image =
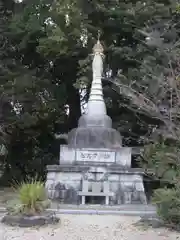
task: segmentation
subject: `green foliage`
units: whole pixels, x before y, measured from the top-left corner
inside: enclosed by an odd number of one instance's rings
[[[44,184],[40,182],[36,181],[33,181],[29,183],[22,183],[18,190],[19,192],[19,197],[21,202],[25,205],[30,208],[34,206],[37,201],[42,201],[45,197],[45,191]]]
[[[65,112],[66,94],[62,85],[57,87],[50,73],[49,63],[36,50],[38,44],[37,40],[43,33],[42,27],[47,16],[46,8],[41,8],[41,20],[37,16],[39,11],[36,5],[32,2],[26,5],[22,4],[15,4],[17,8],[8,9],[8,15],[7,12],[5,1],[0,1],[0,35],[1,40],[0,49],[0,58],[1,62],[0,69],[0,91],[1,97],[0,101],[1,109],[0,117],[1,125],[0,144],[3,143],[8,151],[7,156],[0,158],[1,165],[4,170],[3,180],[0,182],[11,183],[12,179],[19,181],[23,180],[27,175],[33,177],[35,172],[34,168],[40,176],[45,178],[45,174],[46,170],[45,166],[51,162],[55,162],[58,157],[59,148],[54,147],[55,143],[54,134],[56,125],[61,124],[65,116]]]
[[[163,184],[175,184],[180,176],[180,163],[179,159],[180,155],[180,151],[179,147],[175,145],[175,146],[168,145],[163,142],[156,142],[158,143],[153,143],[148,145],[144,147],[141,157],[138,160],[140,161],[140,165],[145,169],[152,172],[155,178],[160,180]]]
[[[0,144],[3,143],[8,151],[8,155],[0,160],[4,168],[4,174],[3,178],[6,182],[12,179],[21,180],[28,176],[34,176],[34,169],[45,178],[45,166],[56,161],[59,155],[59,143],[54,140],[54,133],[59,132],[63,133],[77,126],[77,122],[81,113],[80,108],[80,97],[78,89],[82,86],[87,90],[87,97],[92,76],[91,67],[91,60],[88,54],[92,53],[92,47],[97,39],[97,30],[102,31],[101,39],[105,49],[104,76],[110,69],[112,73],[109,79],[113,81],[106,87],[105,96],[109,101],[108,112],[112,118],[115,126],[122,133],[125,145],[141,145],[149,141],[152,131],[166,125],[164,136],[179,123],[177,97],[173,97],[176,89],[180,88],[175,83],[171,84],[172,80],[165,77],[173,75],[170,69],[170,59],[173,70],[177,67],[176,61],[179,57],[179,50],[175,40],[179,38],[179,19],[178,6],[173,3],[175,1],[163,0],[144,1],[134,0],[103,1],[61,0],[54,1],[44,0],[31,0],[16,4],[13,0],[0,1],[0,35],[1,40],[0,47],[0,104],[1,108],[0,117],[1,126],[0,131]],[[69,116],[66,115],[66,105],[69,105]],[[172,170],[165,174],[169,176],[174,174]],[[172,85],[176,87],[171,95],[171,89]],[[160,110],[165,105],[165,114]],[[158,172],[157,174],[160,178],[162,174]],[[146,37],[151,38],[147,42]]]
[[[8,210],[10,214],[18,214],[16,213],[32,215],[38,213],[40,213],[46,209],[50,205],[50,201],[47,199],[45,187],[43,182],[35,180],[30,180],[32,181],[23,182],[15,188],[15,190],[17,194],[17,199],[14,200],[8,203],[7,210]]]
[[[154,192],[154,195],[152,199],[153,203],[156,204],[158,213],[158,214],[162,220],[163,219],[165,222],[166,223],[175,225],[180,224],[180,188],[176,186],[175,188],[169,189],[166,188],[158,189]]]

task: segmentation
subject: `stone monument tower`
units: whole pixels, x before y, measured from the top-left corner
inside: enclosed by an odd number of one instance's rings
[[[69,203],[78,204],[80,201],[80,191],[82,196],[83,181],[88,181],[87,189],[88,193],[83,195],[90,196],[93,188],[93,184],[106,182],[108,184],[111,197],[110,204],[128,204],[135,203],[146,204],[146,197],[144,192],[143,179],[143,171],[140,169],[131,168],[131,148],[126,147],[122,147],[122,143],[120,133],[116,130],[112,128],[112,120],[107,114],[105,103],[103,98],[102,83],[101,81],[103,69],[103,48],[99,40],[98,40],[93,49],[93,58],[92,69],[93,79],[89,99],[87,105],[87,113],[80,117],[77,128],[70,131],[68,135],[68,145],[60,145],[60,154],[59,165],[50,165],[46,167],[48,171],[47,176],[46,186],[50,199],[63,199],[64,203]],[[100,185],[99,191],[101,192],[100,196],[104,196]],[[92,196],[98,196],[98,194],[92,193]]]

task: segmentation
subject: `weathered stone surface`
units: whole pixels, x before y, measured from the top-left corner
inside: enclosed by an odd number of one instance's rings
[[[14,215],[10,215],[8,214],[3,217],[1,221],[3,223],[12,226],[26,227],[41,226],[49,224],[55,224],[59,222],[61,220],[57,217],[56,217],[54,213],[45,213],[41,215],[32,216]]]
[[[143,226],[155,228],[160,228],[165,226],[165,224],[162,220],[157,217],[153,216],[154,217],[151,217],[147,215],[148,216],[142,216],[140,220],[134,224],[137,226]]]
[[[127,167],[130,168],[131,166],[131,148],[125,147],[118,149],[115,150],[107,148],[98,148],[100,149],[94,148],[73,148],[66,145],[62,145],[60,148],[60,158],[59,163],[62,164],[72,164],[80,162],[85,164],[90,162],[96,164],[96,163],[101,164],[115,164],[123,167]]]
[[[115,163],[116,157],[116,152],[108,149],[90,149],[76,149],[76,161],[83,162],[96,162],[111,163]]]
[[[121,166],[128,167],[130,168],[131,166],[131,150],[132,152],[131,148],[126,147],[122,147],[119,151],[116,152],[116,164]]]
[[[70,172],[61,172],[57,175],[56,180],[57,180],[61,182],[62,183],[70,181],[80,181],[82,177],[82,174],[79,172],[73,172],[73,174]]]
[[[111,173],[118,174],[122,174],[124,173],[130,175],[135,174],[144,176],[144,172],[142,169],[138,168],[124,168],[121,166],[113,164],[108,166],[104,164],[105,165],[100,165],[86,164],[88,165],[80,164],[62,164],[60,165],[48,165],[47,168],[48,174],[52,172],[55,173],[62,173],[66,172],[70,173],[75,172],[86,172],[92,167],[99,167],[99,166],[107,168],[108,172]]]
[[[87,169],[80,166],[72,166],[72,170],[74,168],[79,172],[63,172],[63,169],[56,172],[55,178],[52,184],[47,187],[48,195],[51,199],[58,200],[63,203],[70,204],[74,203],[75,204],[79,203],[79,199],[77,193],[79,191],[81,191],[82,186],[81,182],[83,178],[89,181],[89,187],[92,188],[92,181],[108,181],[110,185],[110,191],[114,192],[114,196],[111,200],[112,205],[113,204],[147,204],[147,201],[144,189],[142,172],[137,169],[122,170],[118,169],[112,171],[109,167],[102,167],[92,166]],[[85,170],[81,172],[78,171],[81,169]],[[64,189],[64,192],[62,194],[61,189]]]
[[[71,164],[75,161],[76,152],[74,148],[71,148],[66,145],[61,145],[60,148],[60,154],[59,163],[62,164],[64,163]]]

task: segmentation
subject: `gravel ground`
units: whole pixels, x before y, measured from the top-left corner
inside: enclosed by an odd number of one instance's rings
[[[164,240],[168,239],[171,240],[180,239],[180,233],[172,232],[165,229],[147,229],[140,227],[136,227],[132,224],[136,222],[140,219],[137,217],[114,216],[86,215],[60,215],[61,221],[62,222],[55,226],[50,226],[39,228],[27,229],[8,227],[4,225],[0,224],[0,240],[64,240]]]

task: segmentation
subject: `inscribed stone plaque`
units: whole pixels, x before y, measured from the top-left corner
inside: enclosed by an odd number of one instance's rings
[[[95,151],[90,150],[92,151],[84,150],[77,150],[76,155],[76,159],[77,161],[90,162],[107,162],[105,163],[115,162],[115,152],[109,151],[97,151],[93,150]]]

